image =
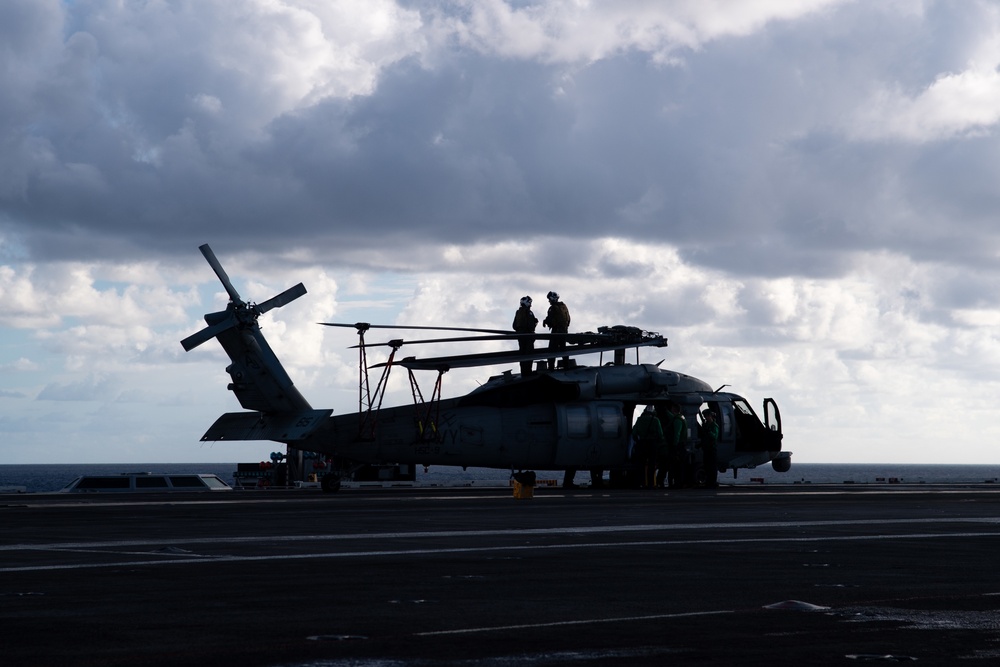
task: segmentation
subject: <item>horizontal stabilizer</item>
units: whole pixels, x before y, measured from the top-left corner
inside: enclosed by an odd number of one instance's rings
[[[202,437],[201,441],[242,441],[265,440],[280,442],[290,442],[306,439],[333,411],[329,409],[323,410],[307,410],[285,413],[275,413],[249,412],[227,413],[221,416]]]

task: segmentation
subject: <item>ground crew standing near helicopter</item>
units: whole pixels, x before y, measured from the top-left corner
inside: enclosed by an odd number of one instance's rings
[[[700,441],[699,446],[702,451],[702,464],[705,477],[704,483],[707,488],[714,488],[718,486],[717,442],[719,435],[719,426],[715,419],[715,414],[709,408],[702,413],[703,421],[700,431]]]
[[[534,334],[538,321],[531,310],[532,300],[530,296],[525,296],[520,299],[520,305],[514,316],[512,327],[515,333],[522,334]],[[520,336],[518,340],[519,353],[529,353],[533,351],[534,341],[534,336]],[[533,360],[528,359],[520,361],[520,367],[522,376],[531,374]]]
[[[550,328],[552,334],[567,334],[571,319],[568,307],[560,301],[559,295],[551,290],[546,296],[550,304],[543,326]],[[549,343],[549,349],[555,351],[564,349],[566,345],[565,337],[559,336],[552,336]],[[555,358],[550,358],[549,363],[549,370],[555,370]],[[568,362],[568,357],[564,357],[564,362]]]
[[[654,488],[655,484],[656,460],[659,450],[665,445],[664,435],[660,421],[656,414],[655,406],[648,404],[633,427],[632,435],[636,444],[631,458],[641,466],[641,478],[640,487],[645,488]]]
[[[663,487],[665,480],[669,488],[677,488],[684,479],[686,465],[687,453],[684,447],[684,435],[686,431],[686,423],[677,403],[671,402],[667,405],[668,415],[664,425],[665,446],[661,447],[657,460],[657,469],[656,487]]]

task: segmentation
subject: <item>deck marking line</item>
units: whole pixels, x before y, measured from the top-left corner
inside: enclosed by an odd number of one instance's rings
[[[25,566],[0,568],[0,573],[58,570],[88,569],[177,564],[271,561],[373,557],[388,557],[444,554],[552,550],[556,549],[569,550],[589,548],[608,548],[718,544],[835,542],[908,539],[926,539],[1000,537],[1000,532],[983,532],[979,533],[918,533],[895,535],[880,534],[876,535],[752,538],[737,539],[667,540],[539,545],[496,545],[481,547],[462,547],[427,549],[413,549],[343,552],[328,552],[308,554],[289,554],[254,556],[207,556],[202,559],[183,559]],[[158,554],[149,554],[152,559]],[[95,551],[98,556],[103,552]]]
[[[685,612],[665,614],[579,620],[538,623],[449,630],[421,632],[411,635],[424,637],[479,633],[527,629],[607,623],[683,618],[727,614],[735,613],[731,610],[718,610],[716,611],[694,612]]]
[[[764,528],[779,528],[792,529],[808,527],[935,524],[950,523],[1000,524],[1000,517],[935,517],[911,519],[884,519],[751,522],[719,522],[684,524],[646,524],[615,526],[569,526],[544,528],[430,531],[336,534],[244,536],[240,537],[172,538],[41,544],[24,544],[0,545],[0,552],[11,551],[61,549],[121,548],[125,547],[188,544],[231,544],[250,543],[365,540],[506,536],[586,534],[604,534],[630,532],[672,531],[706,529],[713,530],[750,530]]]

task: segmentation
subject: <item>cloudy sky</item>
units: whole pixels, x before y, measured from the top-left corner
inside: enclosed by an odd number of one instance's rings
[[[883,0],[552,0],[5,0],[0,12],[0,463],[254,461],[279,447],[268,443],[200,444],[199,438],[219,413],[240,409],[227,389],[226,358],[214,340],[186,354],[178,341],[201,328],[203,313],[223,308],[227,297],[197,247],[209,242],[243,296],[259,302],[302,280],[309,294],[261,319],[266,335],[312,405],[349,413],[357,407],[355,333],[316,325],[329,320],[507,328],[520,296],[557,290],[572,311],[574,332],[627,323],[668,336],[670,348],[643,352],[640,359],[731,387],[758,407],[765,396],[778,400],[793,462],[999,463],[1000,293],[1000,6],[991,1]],[[449,373],[443,394],[463,394],[498,368]],[[393,396],[409,401],[402,374]]]

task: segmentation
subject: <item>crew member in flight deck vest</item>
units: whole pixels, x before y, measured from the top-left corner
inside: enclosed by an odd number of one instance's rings
[[[512,325],[514,332],[520,334],[534,334],[538,321],[531,310],[532,300],[530,296],[525,296],[520,299],[519,307],[515,314]],[[521,335],[518,339],[518,348],[520,353],[531,353],[534,348],[534,336]],[[522,376],[531,375],[533,360],[520,360],[520,367]]]
[[[632,435],[635,444],[631,459],[641,467],[640,487],[650,489],[655,487],[656,458],[659,450],[665,443],[661,422],[657,416],[655,406],[651,404],[646,406],[643,412],[633,426]]]
[[[552,334],[567,334],[571,319],[568,308],[560,299],[558,293],[551,291],[546,295],[550,305],[546,317],[543,322],[543,326],[550,328]],[[563,350],[566,346],[566,339],[562,336],[553,335],[549,343],[549,349],[553,351]],[[555,370],[555,358],[550,358],[549,363],[549,370]],[[568,357],[563,357],[564,365],[568,365]]]

